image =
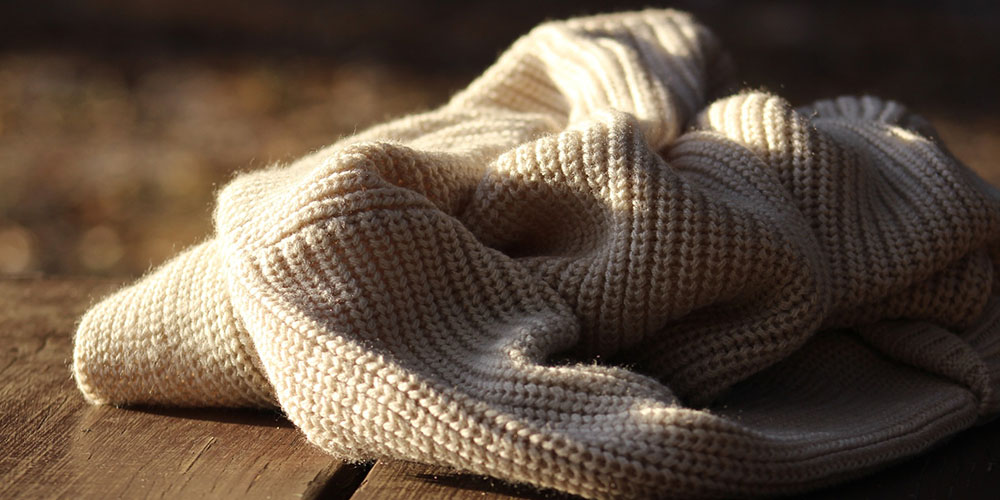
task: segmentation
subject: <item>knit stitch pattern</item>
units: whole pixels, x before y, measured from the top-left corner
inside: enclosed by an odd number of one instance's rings
[[[729,80],[731,63],[711,33],[682,12],[653,10],[544,23],[520,39],[485,73],[441,108],[374,127],[287,165],[241,175],[218,193],[214,236],[93,307],[82,320],[75,340],[74,373],[81,391],[93,404],[279,407],[313,444],[345,460],[398,457],[599,498],[704,497],[771,494],[806,490],[865,473],[991,417],[1000,410],[1000,296],[995,268],[1000,257],[1000,194],[948,154],[928,124],[896,103],[871,97],[842,97],[797,109],[769,92],[743,92],[716,100]]]

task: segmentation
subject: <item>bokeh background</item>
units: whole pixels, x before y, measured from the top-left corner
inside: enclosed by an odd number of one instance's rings
[[[899,99],[933,121],[955,154],[995,184],[1000,184],[1000,1],[799,2],[697,0],[670,2],[548,2],[519,0],[433,3],[380,0],[357,2],[234,0],[138,0],[22,1],[0,1],[0,275],[69,274],[137,275],[210,234],[213,193],[237,172],[285,162],[374,123],[439,105],[489,65],[514,39],[544,19],[661,5],[691,11],[718,34],[737,60],[742,86],[778,92],[796,104],[840,94],[866,93]]]

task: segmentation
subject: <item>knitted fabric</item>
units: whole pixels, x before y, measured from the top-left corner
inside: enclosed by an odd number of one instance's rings
[[[443,107],[369,129],[290,164],[239,176],[218,194],[214,236],[95,306],[82,320],[76,338],[73,373],[87,399],[100,404],[277,407],[318,447],[347,460],[392,457],[451,467],[592,497],[701,497],[802,491],[857,475],[921,450],[1000,411],[1000,303],[997,277],[1000,194],[946,152],[926,123],[894,102],[847,96],[796,110],[775,94],[746,92],[712,101],[728,77],[728,60],[711,34],[682,12],[647,11],[547,22],[517,41],[491,68]]]

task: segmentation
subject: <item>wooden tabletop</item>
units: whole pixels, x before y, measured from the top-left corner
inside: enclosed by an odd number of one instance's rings
[[[0,498],[345,498],[360,499],[395,498],[498,499],[521,498],[570,498],[553,491],[541,491],[488,478],[408,462],[382,461],[372,464],[346,464],[334,459],[308,443],[294,426],[277,413],[216,409],[193,410],[88,406],[75,387],[70,370],[73,326],[87,306],[122,283],[116,280],[38,277],[0,279],[0,451]],[[964,432],[925,455],[905,461],[866,478],[800,497],[814,499],[855,498],[923,498],[1000,499],[1000,421]]]

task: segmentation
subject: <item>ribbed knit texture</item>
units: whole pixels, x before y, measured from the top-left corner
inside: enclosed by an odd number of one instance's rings
[[[292,163],[240,176],[219,193],[215,236],[94,307],[83,319],[76,338],[74,372],[81,390],[94,404],[280,407],[316,446],[345,459],[393,457],[438,464],[597,498],[706,497],[799,491],[851,477],[915,452],[1000,411],[1000,302],[997,277],[1000,195],[943,149],[928,125],[895,102],[847,96],[796,110],[778,96],[750,91],[712,101],[729,78],[729,61],[711,34],[682,12],[644,11],[545,23],[515,43],[486,73],[441,108],[373,128]]]

